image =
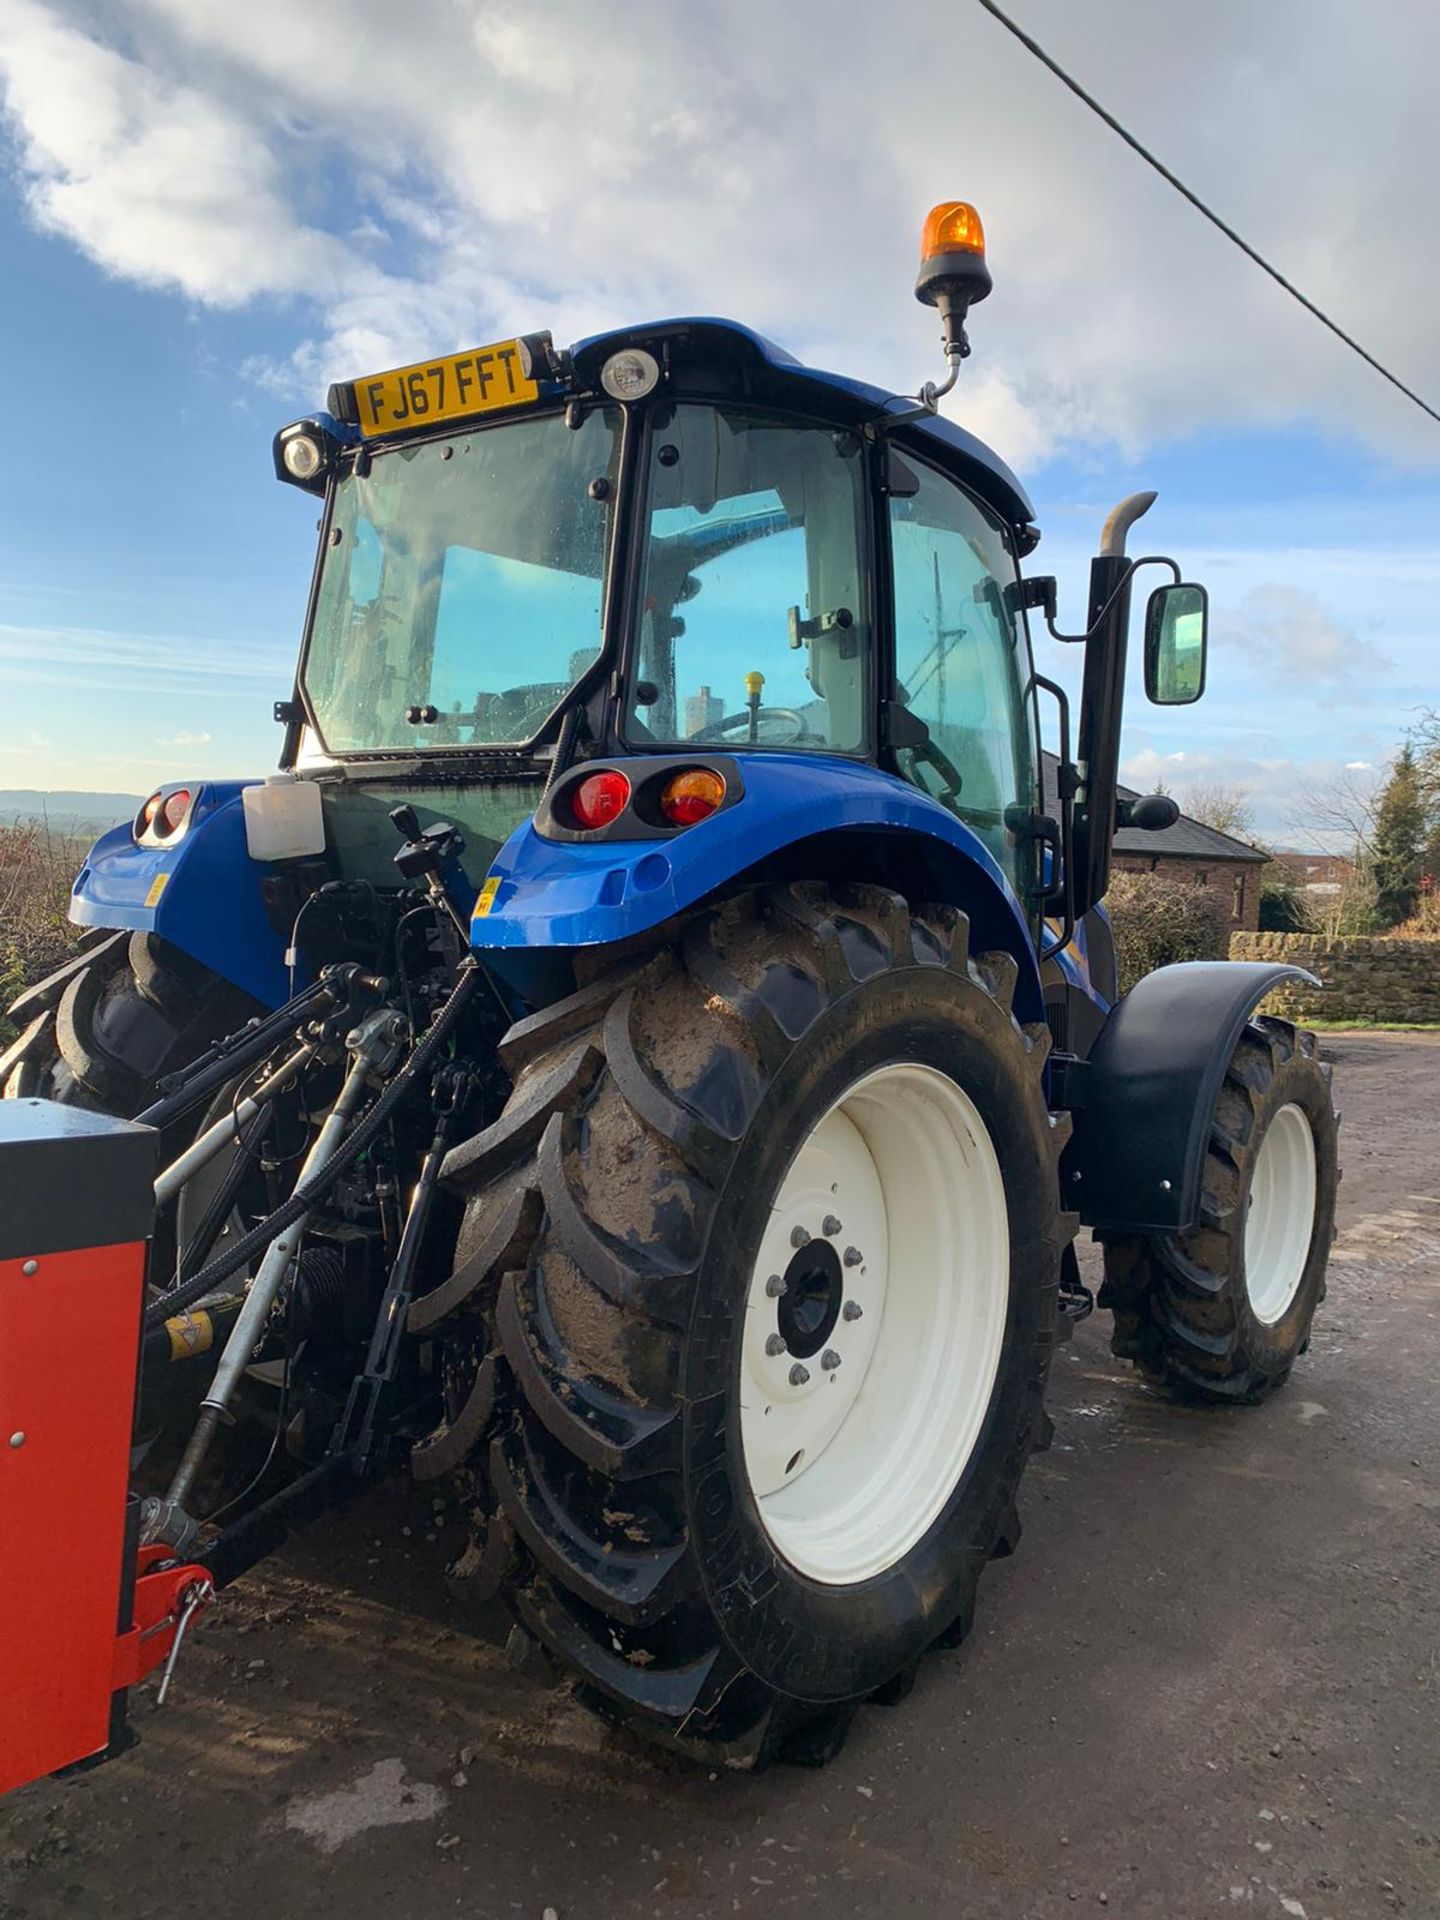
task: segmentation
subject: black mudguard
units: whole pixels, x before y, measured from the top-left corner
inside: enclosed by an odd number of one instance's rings
[[[1073,1112],[1074,1132],[1060,1164],[1064,1202],[1089,1227],[1160,1233],[1185,1232],[1197,1223],[1204,1156],[1214,1109],[1226,1067],[1250,1015],[1267,992],[1289,978],[1320,984],[1302,968],[1281,964],[1218,961],[1185,963],[1162,968],[1142,979],[1111,1011],[1085,1062],[1075,1063],[1065,1077],[1065,1097]]]

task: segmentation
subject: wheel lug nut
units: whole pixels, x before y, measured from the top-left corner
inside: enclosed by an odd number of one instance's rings
[[[841,1365],[841,1355],[833,1349],[826,1349],[822,1355],[821,1362],[822,1370],[832,1372]]]
[[[856,1321],[863,1316],[863,1309],[859,1302],[854,1300],[847,1300],[844,1304],[842,1311],[842,1316],[845,1321],[850,1322]]]
[[[804,1247],[810,1240],[811,1236],[807,1229],[800,1225],[793,1227],[790,1238],[792,1246],[797,1249]]]
[[[843,1224],[835,1214],[828,1214],[822,1224],[824,1234],[828,1237],[833,1237],[841,1233]]]
[[[776,1332],[768,1336],[765,1345],[765,1351],[767,1355],[773,1357],[783,1354],[788,1351],[786,1341],[780,1333]]]
[[[808,1369],[802,1364],[797,1362],[791,1369],[789,1375],[789,1381],[792,1386],[800,1387],[806,1384],[810,1377]]]
[[[784,1295],[787,1290],[786,1280],[779,1274],[773,1274],[766,1280],[765,1291],[770,1298],[777,1298]]]
[[[864,1257],[860,1250],[852,1245],[845,1249],[843,1256],[843,1264],[847,1267],[854,1267],[861,1264]]]

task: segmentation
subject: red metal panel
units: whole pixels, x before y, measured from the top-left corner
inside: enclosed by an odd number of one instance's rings
[[[144,1242],[0,1261],[0,1793],[97,1751],[107,1742],[121,1592],[125,1510],[145,1264]]]

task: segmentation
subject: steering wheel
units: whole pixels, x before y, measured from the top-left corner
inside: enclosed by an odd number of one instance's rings
[[[713,739],[738,744],[748,744],[752,719],[756,729],[756,742],[771,745],[787,745],[796,743],[805,736],[805,724],[799,713],[790,708],[762,706],[752,710],[748,709],[728,716],[700,730],[689,738],[693,740]],[[778,723],[779,728],[789,730],[777,734],[769,723]]]

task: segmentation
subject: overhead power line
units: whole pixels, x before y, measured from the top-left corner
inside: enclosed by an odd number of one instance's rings
[[[996,19],[1171,186],[1295,300],[1381,376],[1432,419],[1440,424],[1440,412],[1400,379],[1291,282],[1154,155],[1001,8],[992,0],[978,0],[979,5]]]

